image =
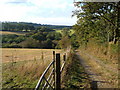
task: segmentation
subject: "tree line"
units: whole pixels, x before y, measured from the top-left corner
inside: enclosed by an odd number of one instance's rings
[[[40,26],[41,27],[46,27],[50,29],[61,29],[66,27],[71,28],[71,26],[66,26],[58,25],[54,25],[40,24],[35,23],[21,22],[2,22],[2,30],[9,31],[26,31],[27,32],[33,30],[31,31],[36,30],[38,30]]]
[[[74,5],[78,8],[77,9],[73,11],[73,16],[76,16],[77,18],[77,22],[74,26],[73,24],[74,33],[70,38],[73,48],[83,48],[83,46],[85,50],[97,50],[94,52],[98,53],[98,51],[103,54],[106,55],[110,56],[109,57],[108,59],[112,57],[113,57],[113,54],[117,59],[118,47],[119,43],[120,23],[120,2],[79,2]]]
[[[88,42],[92,39],[93,39],[98,42],[100,43],[113,42],[115,44],[117,44],[119,39],[119,27],[117,21],[118,23],[118,10],[120,10],[120,8],[118,8],[118,3],[114,2],[81,2],[83,3],[79,3],[75,5],[80,9],[78,9],[74,11],[73,12],[76,17],[77,15],[78,20],[76,25],[74,25],[75,33],[76,31],[76,36],[78,40],[79,44],[80,43],[88,44],[86,43]]]
[[[61,38],[61,33],[57,32],[54,31],[54,32],[49,31],[51,30],[51,29],[44,27],[39,28],[38,30],[29,32],[24,35],[18,35],[14,34],[2,35],[2,47],[7,48],[42,48],[40,49],[44,48],[49,49],[55,48],[59,48],[59,47],[58,43]]]

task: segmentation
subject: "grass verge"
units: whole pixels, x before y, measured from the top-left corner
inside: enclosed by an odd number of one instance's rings
[[[84,69],[80,63],[78,56],[74,53],[70,53],[70,57],[68,59],[66,63],[65,69],[62,75],[62,86],[60,86],[64,89],[76,89],[85,88],[89,88],[90,85],[89,84],[88,75],[86,74]]]

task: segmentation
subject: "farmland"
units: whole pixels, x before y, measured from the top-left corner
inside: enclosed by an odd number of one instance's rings
[[[36,85],[40,77],[44,79],[42,85],[37,85],[41,87],[44,86],[46,88],[51,87],[51,89],[53,84],[54,85],[53,89],[57,89],[58,90],[63,88],[72,90],[77,89],[84,88],[86,89],[90,87],[91,90],[105,88],[111,89],[115,89],[120,88],[119,81],[120,77],[119,76],[119,71],[120,69],[118,64],[120,63],[119,56],[119,45],[120,17],[120,2],[81,2],[80,0],[76,1],[74,0],[73,4],[75,6],[74,10],[70,11],[72,9],[66,9],[63,7],[66,13],[60,12],[59,6],[54,8],[59,10],[59,14],[54,12],[55,14],[51,13],[51,8],[48,8],[49,12],[47,12],[47,8],[42,8],[42,12],[46,11],[48,14],[44,13],[44,17],[46,17],[44,22],[49,23],[64,24],[68,25],[71,24],[72,26],[51,25],[43,24],[31,23],[35,20],[33,17],[31,22],[20,22],[28,19],[29,18],[21,19],[17,19],[21,21],[15,22],[9,22],[5,21],[0,24],[1,29],[7,32],[1,32],[0,36],[2,36],[1,40],[2,48],[2,77],[2,82],[3,88],[35,88]],[[57,56],[53,58],[57,61],[51,63],[54,49],[57,52],[63,53],[62,49],[67,52],[67,58],[59,55],[60,54],[54,54]],[[72,20],[68,20],[70,14],[72,17],[76,17],[76,23],[72,22]],[[34,15],[39,19],[37,22],[42,22],[39,17],[43,14],[40,13]],[[64,19],[60,18],[61,20],[57,19],[62,15],[66,16]],[[43,74],[47,74],[45,78],[42,74],[44,71],[49,71]],[[38,5],[35,3],[31,2],[31,5]],[[51,7],[51,3],[45,6]],[[49,19],[52,15],[53,20]],[[65,65],[64,70],[61,66]],[[23,31],[28,33],[20,33]],[[49,67],[45,70],[45,69],[49,64]],[[66,8],[69,5],[65,4]],[[28,13],[33,15],[34,13]],[[64,61],[64,64],[60,63]],[[50,86],[46,87],[46,84]],[[53,68],[48,68],[51,66]],[[54,79],[54,82],[51,80]],[[53,4],[57,4],[56,2]],[[23,5],[24,4],[18,4]],[[50,69],[50,71],[47,70]],[[43,0],[46,1],[48,0]],[[18,3],[13,3],[16,4]],[[28,4],[30,3],[25,3]],[[24,9],[27,10],[29,9]],[[58,22],[61,21],[63,22]]]
[[[55,49],[25,49],[11,48],[3,48],[2,50],[2,54],[3,64],[5,62],[9,62],[14,61],[15,62],[28,60],[41,59],[42,53],[44,58],[42,59],[48,60],[48,59],[52,60],[52,51]],[[59,52],[61,50],[55,50]]]
[[[16,32],[4,31],[0,31],[0,34],[5,35],[12,34],[21,35],[25,35],[27,33],[25,32]]]
[[[3,88],[34,88],[42,73],[45,69],[52,59],[52,54],[53,50],[57,52],[62,53],[60,50],[48,49],[23,49],[7,48],[3,48],[2,50],[2,54],[3,70],[3,78],[2,76],[3,80],[2,82],[3,84]]]
[[[70,28],[69,33],[70,36],[76,32],[72,29],[71,30]],[[54,29],[56,32],[61,33],[64,31],[61,29],[62,30],[58,29],[60,30]]]

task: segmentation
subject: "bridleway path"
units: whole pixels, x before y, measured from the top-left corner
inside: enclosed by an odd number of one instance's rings
[[[91,84],[91,88],[116,88],[117,85],[114,85],[114,83],[117,83],[117,74],[118,76],[117,72],[117,68],[108,67],[110,66],[103,63],[103,62],[98,59],[94,58],[92,55],[86,54],[87,57],[89,57],[89,59],[83,59],[81,55],[82,51],[81,53],[80,51],[76,53],[78,56],[81,63],[89,77],[90,83]]]

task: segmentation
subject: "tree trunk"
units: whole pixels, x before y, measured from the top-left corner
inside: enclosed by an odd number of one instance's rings
[[[119,39],[120,27],[120,0],[117,4],[117,27],[114,31],[114,39],[113,40],[114,44],[117,44],[117,42]]]

